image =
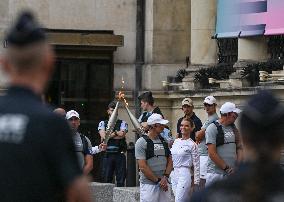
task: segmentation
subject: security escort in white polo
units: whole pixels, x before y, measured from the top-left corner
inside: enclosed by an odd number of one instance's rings
[[[80,125],[80,118],[79,113],[74,110],[71,110],[66,113],[66,118],[71,128],[72,132],[72,137],[74,142],[75,150],[76,153],[79,161],[80,166],[82,169],[84,174],[86,175],[90,173],[90,172],[93,168],[93,166],[92,145],[89,139],[84,135],[78,132],[78,129]]]
[[[206,130],[206,144],[208,147],[208,155],[209,155],[207,172],[206,185],[207,186],[218,180],[224,179],[222,178],[233,173],[237,162],[239,152],[237,150],[242,149],[240,141],[239,143],[238,133],[234,124],[241,110],[235,107],[235,103],[227,102],[221,106],[220,111],[221,116],[219,120],[210,124]]]
[[[219,118],[216,112],[217,101],[216,100],[213,96],[207,96],[204,100],[203,105],[204,103],[204,109],[207,113],[208,117],[201,128],[201,130],[196,132],[196,142],[198,145],[199,152],[200,158],[200,184],[199,184],[201,189],[205,187],[207,173],[208,157],[208,152],[206,144],[205,132],[208,126],[215,121],[217,121]]]
[[[135,156],[137,160],[140,171],[140,202],[169,202],[171,197],[170,187],[168,182],[168,178],[173,167],[172,162],[170,151],[167,143],[164,138],[160,135],[168,121],[162,118],[163,117],[159,114],[154,113],[148,118],[147,123],[149,127],[149,131],[147,135],[144,135],[138,139],[135,145]]]

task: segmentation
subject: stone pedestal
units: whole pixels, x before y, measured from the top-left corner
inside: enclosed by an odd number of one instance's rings
[[[187,68],[186,69],[187,74],[182,80],[182,89],[185,90],[195,90],[201,88],[201,86],[199,82],[197,82],[194,80],[196,72],[200,69],[202,68],[206,68],[209,66],[201,65],[191,65]]]
[[[249,81],[248,83],[247,79],[243,78],[231,78],[230,81],[232,87],[235,88],[249,87]]]
[[[185,90],[193,90],[201,88],[201,84],[200,86],[199,82],[194,81],[194,74],[192,77],[192,75],[190,76],[186,76],[182,81],[182,89]]]
[[[231,85],[234,88],[250,87],[250,83],[247,79],[247,78],[242,77],[242,74],[243,68],[250,64],[256,63],[256,61],[250,60],[238,60],[234,65],[234,67],[236,70],[237,71],[233,73],[229,76]]]
[[[140,196],[139,187],[115,187],[113,190],[113,202],[139,202],[140,200]]]
[[[101,183],[93,182],[89,184],[91,192],[91,197],[93,202],[112,202],[113,200],[113,190],[115,186],[114,184],[106,183]]]
[[[243,68],[249,64],[251,64],[262,61],[266,61],[268,59],[267,48],[267,43],[265,37],[260,36],[260,37],[243,38],[239,38],[238,41],[238,60],[234,65],[235,70],[236,68],[236,72],[231,75],[230,74],[230,79],[234,79],[232,81],[236,87],[247,87],[250,85],[248,80],[247,79],[242,77],[241,73]]]
[[[248,65],[253,64],[258,62],[260,61],[252,60],[245,60],[241,59],[239,60],[235,63],[233,67],[237,70],[236,71],[235,73],[239,74],[243,71],[241,70]]]

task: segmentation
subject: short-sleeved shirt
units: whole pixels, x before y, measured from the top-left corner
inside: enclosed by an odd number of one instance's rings
[[[92,145],[89,139],[85,136],[86,139],[88,144],[88,147],[85,152],[84,149],[82,139],[80,136],[80,133],[76,132],[72,137],[74,142],[75,150],[76,154],[78,158],[79,164],[82,170],[85,164],[85,155],[92,155]]]
[[[166,168],[167,161],[167,157],[165,155],[165,150],[163,145],[158,136],[155,140],[152,140],[154,144],[154,152],[155,156],[154,157],[147,160],[147,164],[156,176],[160,177],[163,176],[164,172]],[[147,144],[146,140],[142,137],[140,137],[137,141],[135,145],[135,156],[137,160],[145,159],[146,161],[146,154]],[[144,184],[155,184],[155,183],[145,177],[145,176],[141,171],[139,172],[140,176],[140,182]]]
[[[122,131],[122,130],[126,132],[128,131],[128,124],[124,121],[122,120],[120,127],[120,131]],[[105,123],[105,121],[100,121],[98,127],[98,131],[101,130],[106,130],[106,126],[107,127]]]
[[[194,112],[193,115],[189,118],[194,122],[195,126],[195,127],[190,136],[190,137],[194,142],[195,140],[195,133],[200,130],[202,126],[202,122],[201,121],[195,114]],[[177,133],[179,136],[180,137],[181,137],[181,133],[180,129],[181,123],[183,119],[184,118],[186,118],[184,117],[186,116],[182,117],[178,120],[177,125]]]
[[[224,133],[224,144],[217,147],[217,153],[226,163],[228,165],[232,167],[235,167],[236,155],[236,151],[235,134],[233,130],[232,126],[223,126],[222,124],[222,128]],[[206,136],[206,145],[211,144],[215,144],[216,146],[216,138],[218,133],[217,128],[214,123],[211,123],[207,128],[205,132]],[[208,167],[207,172],[210,173],[225,174],[225,172],[221,169],[209,158],[208,159]]]
[[[1,201],[19,201],[23,202],[28,201],[57,201],[56,196],[59,192],[62,193],[76,178],[82,174],[74,149],[70,128],[66,120],[55,114],[42,103],[40,96],[35,94],[34,92],[27,88],[13,86],[9,88],[6,95],[0,98],[0,160],[1,164],[0,169],[0,189]]]
[[[208,156],[208,150],[206,144],[206,137],[204,137],[202,141],[198,144],[199,154],[201,156]],[[215,121],[217,121],[219,118],[217,114],[218,113],[216,113],[212,115],[207,118],[207,120],[206,120],[201,128],[202,129],[206,129],[209,125]]]
[[[106,152],[109,153],[116,153],[125,152],[127,148],[126,138],[125,137],[121,139],[117,139],[111,138],[109,139],[107,144],[107,148]],[[121,120],[117,120],[116,124],[115,125],[114,130],[120,131],[124,131],[126,134],[128,131],[128,125],[125,121]],[[107,128],[107,122],[109,121],[105,120],[107,121],[102,121],[99,123],[98,130],[104,130],[104,132]]]

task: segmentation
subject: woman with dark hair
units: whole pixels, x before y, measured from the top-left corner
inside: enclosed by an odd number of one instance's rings
[[[199,154],[197,144],[189,137],[195,126],[193,122],[190,118],[184,118],[181,123],[180,129],[181,131],[182,137],[175,140],[172,146],[171,150],[174,170],[172,172],[171,177],[172,187],[175,197],[175,202],[185,202],[189,200],[190,194],[191,184],[199,185],[199,180],[200,176],[199,169]],[[190,170],[193,165],[194,171],[194,183],[191,182],[191,174]]]
[[[225,201],[242,201],[257,202],[284,201],[284,171],[281,169],[280,164],[281,149],[284,141],[284,121],[284,107],[274,96],[270,91],[260,91],[257,95],[253,96],[244,109],[240,121],[240,127],[243,140],[245,156],[245,163],[241,165],[238,171],[226,180],[215,183],[201,194],[197,195],[192,201],[205,201],[212,202],[216,201],[220,202]]]

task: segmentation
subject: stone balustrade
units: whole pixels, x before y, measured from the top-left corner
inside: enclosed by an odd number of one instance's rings
[[[284,81],[284,70],[280,70],[282,71],[272,71],[272,74],[267,73],[269,72],[263,71],[259,71],[259,77],[261,82],[272,81]]]

